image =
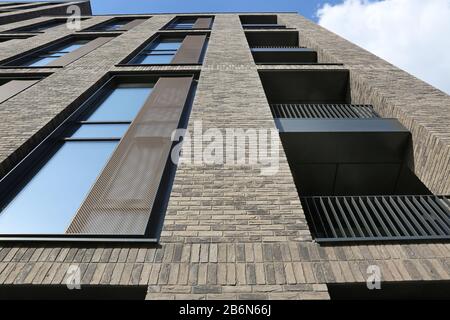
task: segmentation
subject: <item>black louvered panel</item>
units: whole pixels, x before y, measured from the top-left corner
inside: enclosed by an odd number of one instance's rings
[[[319,242],[355,241],[392,240],[411,240],[450,239],[450,197],[429,195],[399,196],[360,196],[338,197],[302,197],[302,202],[315,239]]]
[[[274,118],[328,118],[333,119],[340,118],[344,119],[355,118],[376,118],[380,117],[376,114],[371,105],[336,104],[271,104],[270,107]]]

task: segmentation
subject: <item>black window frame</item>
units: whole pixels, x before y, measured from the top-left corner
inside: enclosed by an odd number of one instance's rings
[[[135,72],[127,72],[123,73],[111,72],[107,74],[96,84],[82,95],[83,101],[74,106],[68,116],[59,123],[55,125],[55,129],[48,134],[10,170],[0,180],[0,207],[4,208],[28,182],[51,157],[58,148],[58,144],[64,142],[64,136],[78,118],[104,99],[105,95],[119,84],[126,83],[138,83],[149,82],[156,83],[160,77],[179,77],[194,76],[194,81],[190,91],[177,128],[186,129],[195,94],[199,72],[194,71],[189,73],[177,72],[167,73]],[[168,158],[149,221],[147,225],[145,235],[78,235],[74,234],[48,235],[44,234],[34,235],[0,234],[0,241],[29,242],[68,242],[107,243],[135,243],[158,244],[162,229],[165,215],[177,166]],[[160,212],[155,216],[153,212]],[[173,148],[176,142],[172,143]],[[155,235],[150,238],[150,234]]]
[[[173,31],[165,32],[163,29],[149,38],[144,42],[137,48],[131,52],[128,56],[115,65],[116,67],[135,66],[202,66],[206,52],[209,45],[210,31],[199,32]],[[179,63],[157,64],[138,64],[130,63],[139,55],[152,43],[160,38],[184,38],[189,35],[206,35],[206,39],[203,49],[202,47],[201,63]]]
[[[200,16],[196,16],[192,15],[194,16],[177,16],[174,18],[161,28],[161,30],[180,31],[186,31],[195,30],[193,31],[200,30],[211,30],[212,26],[214,22],[214,16],[204,16],[198,15]],[[210,18],[211,22],[208,28],[194,28],[195,24],[199,18]],[[194,21],[191,28],[178,28],[174,27],[175,25],[179,23],[183,23],[182,20],[187,20],[189,19],[193,19]]]
[[[4,31],[4,32],[1,33],[37,33],[37,34],[41,33],[45,33],[47,31],[42,31],[55,27],[60,26],[66,22],[68,18],[53,18],[48,20],[47,20],[20,27]],[[45,28],[42,30],[37,30],[34,28]],[[88,18],[82,18],[82,20],[86,20]]]
[[[34,59],[40,56],[44,56],[48,54],[52,51],[56,51],[59,48],[76,41],[88,40],[90,41],[94,40],[99,37],[114,37],[120,35],[117,33],[108,33],[108,35],[103,34],[99,33],[94,33],[90,34],[72,34],[50,42],[26,52],[17,55],[4,60],[0,62],[0,69],[18,69],[29,68],[33,69],[38,68],[63,68],[63,66],[28,66],[23,64]]]
[[[131,22],[135,20],[142,20],[151,18],[151,16],[119,16],[112,18],[94,25],[90,27],[80,30],[79,32],[123,32],[130,31],[122,28],[110,30],[107,30],[104,28],[117,23],[117,21],[126,21],[127,23]],[[123,26],[127,24],[125,22],[125,24]]]
[[[172,61],[173,59],[177,53],[183,42],[184,38],[172,37],[159,37],[154,39],[154,40],[150,42],[137,54],[130,60],[130,64],[133,65],[150,65],[147,63],[136,63],[136,61],[139,57],[144,56],[172,56]],[[181,40],[180,43],[180,47],[176,49],[168,49],[164,50],[160,49],[148,49],[151,45],[160,43],[165,40],[169,40],[172,39]],[[161,64],[161,65],[165,65],[166,64]],[[170,64],[170,62],[168,63],[167,64]],[[169,53],[166,52],[171,52]]]

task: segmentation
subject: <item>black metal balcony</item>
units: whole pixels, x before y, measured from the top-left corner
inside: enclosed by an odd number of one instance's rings
[[[299,47],[299,32],[286,28],[276,29],[271,28],[264,31],[258,31],[250,29],[246,29],[245,33],[248,43],[251,48],[260,47]]]
[[[270,106],[272,114],[274,118],[284,118],[295,119],[299,118],[334,119],[379,118],[379,117],[373,109],[372,105],[341,104],[340,104],[271,104]]]
[[[337,197],[332,196],[310,197],[301,198],[304,209],[314,237],[317,242],[345,242],[370,241],[415,240],[450,239],[450,196],[418,195],[407,196],[385,195],[383,196],[359,196]]]
[[[255,47],[251,48],[252,54],[256,63],[261,64],[314,64],[318,61],[317,57],[317,53],[315,50],[308,48],[288,46],[267,46],[265,47]]]

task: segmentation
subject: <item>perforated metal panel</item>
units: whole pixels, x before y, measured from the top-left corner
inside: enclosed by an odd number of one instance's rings
[[[178,50],[174,58],[171,63],[174,64],[196,64],[200,63],[201,58],[203,49],[206,39],[206,35],[187,35],[183,41],[181,46]]]
[[[212,21],[212,18],[210,17],[201,17],[199,18],[198,18],[193,26],[194,29],[209,29],[211,25]]]
[[[372,105],[333,104],[271,104],[270,107],[274,118],[376,118],[380,117],[374,112]]]
[[[135,19],[124,25],[122,29],[127,31],[130,30],[140,24],[146,21],[148,19]]]
[[[312,228],[313,235],[318,242],[349,241],[392,240],[450,239],[450,196],[412,195],[414,196],[360,196],[338,197],[302,197],[302,203]]]
[[[172,131],[177,128],[192,84],[192,77],[176,77],[172,78],[160,78],[156,84],[152,93],[133,122],[84,202],[66,232],[70,234],[125,235],[144,235],[146,230],[170,152],[172,144],[171,137]]]
[[[39,81],[40,80],[27,80],[23,79],[25,80],[12,80],[0,86],[0,103],[1,103],[31,86]]]

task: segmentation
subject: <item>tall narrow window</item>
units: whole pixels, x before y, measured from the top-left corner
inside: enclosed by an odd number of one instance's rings
[[[135,117],[152,91],[153,84],[122,84],[113,88],[105,97],[88,109],[71,124],[60,138],[50,155],[46,156],[36,163],[26,183],[0,211],[0,234],[64,234],[95,181]]]
[[[103,37],[89,38],[90,39],[75,37],[69,37],[69,39],[62,40],[57,43],[52,44],[43,49],[37,50],[29,54],[21,55],[14,57],[4,65],[11,66],[36,67],[63,67],[82,57],[101,46],[112,39],[111,35]]]
[[[100,29],[103,31],[111,31],[122,30],[126,24],[133,20],[127,19],[118,19],[103,25]]]
[[[179,38],[169,38],[163,39],[159,38],[152,42],[139,53],[135,58],[131,60],[130,64],[167,64],[171,63],[175,55],[180,47],[182,43],[183,39]]]
[[[74,42],[73,42],[57,49],[49,51],[40,55],[24,64],[26,66],[45,66],[59,58],[63,57],[65,55],[78,49],[85,44],[89,42],[89,40],[79,40]]]
[[[39,23],[30,25],[29,26],[21,27],[16,29],[8,30],[8,32],[40,32],[66,23],[67,19],[54,19],[56,20],[52,20]]]
[[[192,18],[186,17],[188,18],[177,18],[174,22],[170,23],[167,27],[169,29],[192,29],[197,20],[197,18]]]
[[[194,17],[184,16],[180,16],[173,19],[170,23],[166,25],[164,29],[175,30],[180,30],[201,29],[210,29],[213,21],[213,16],[202,16]]]

